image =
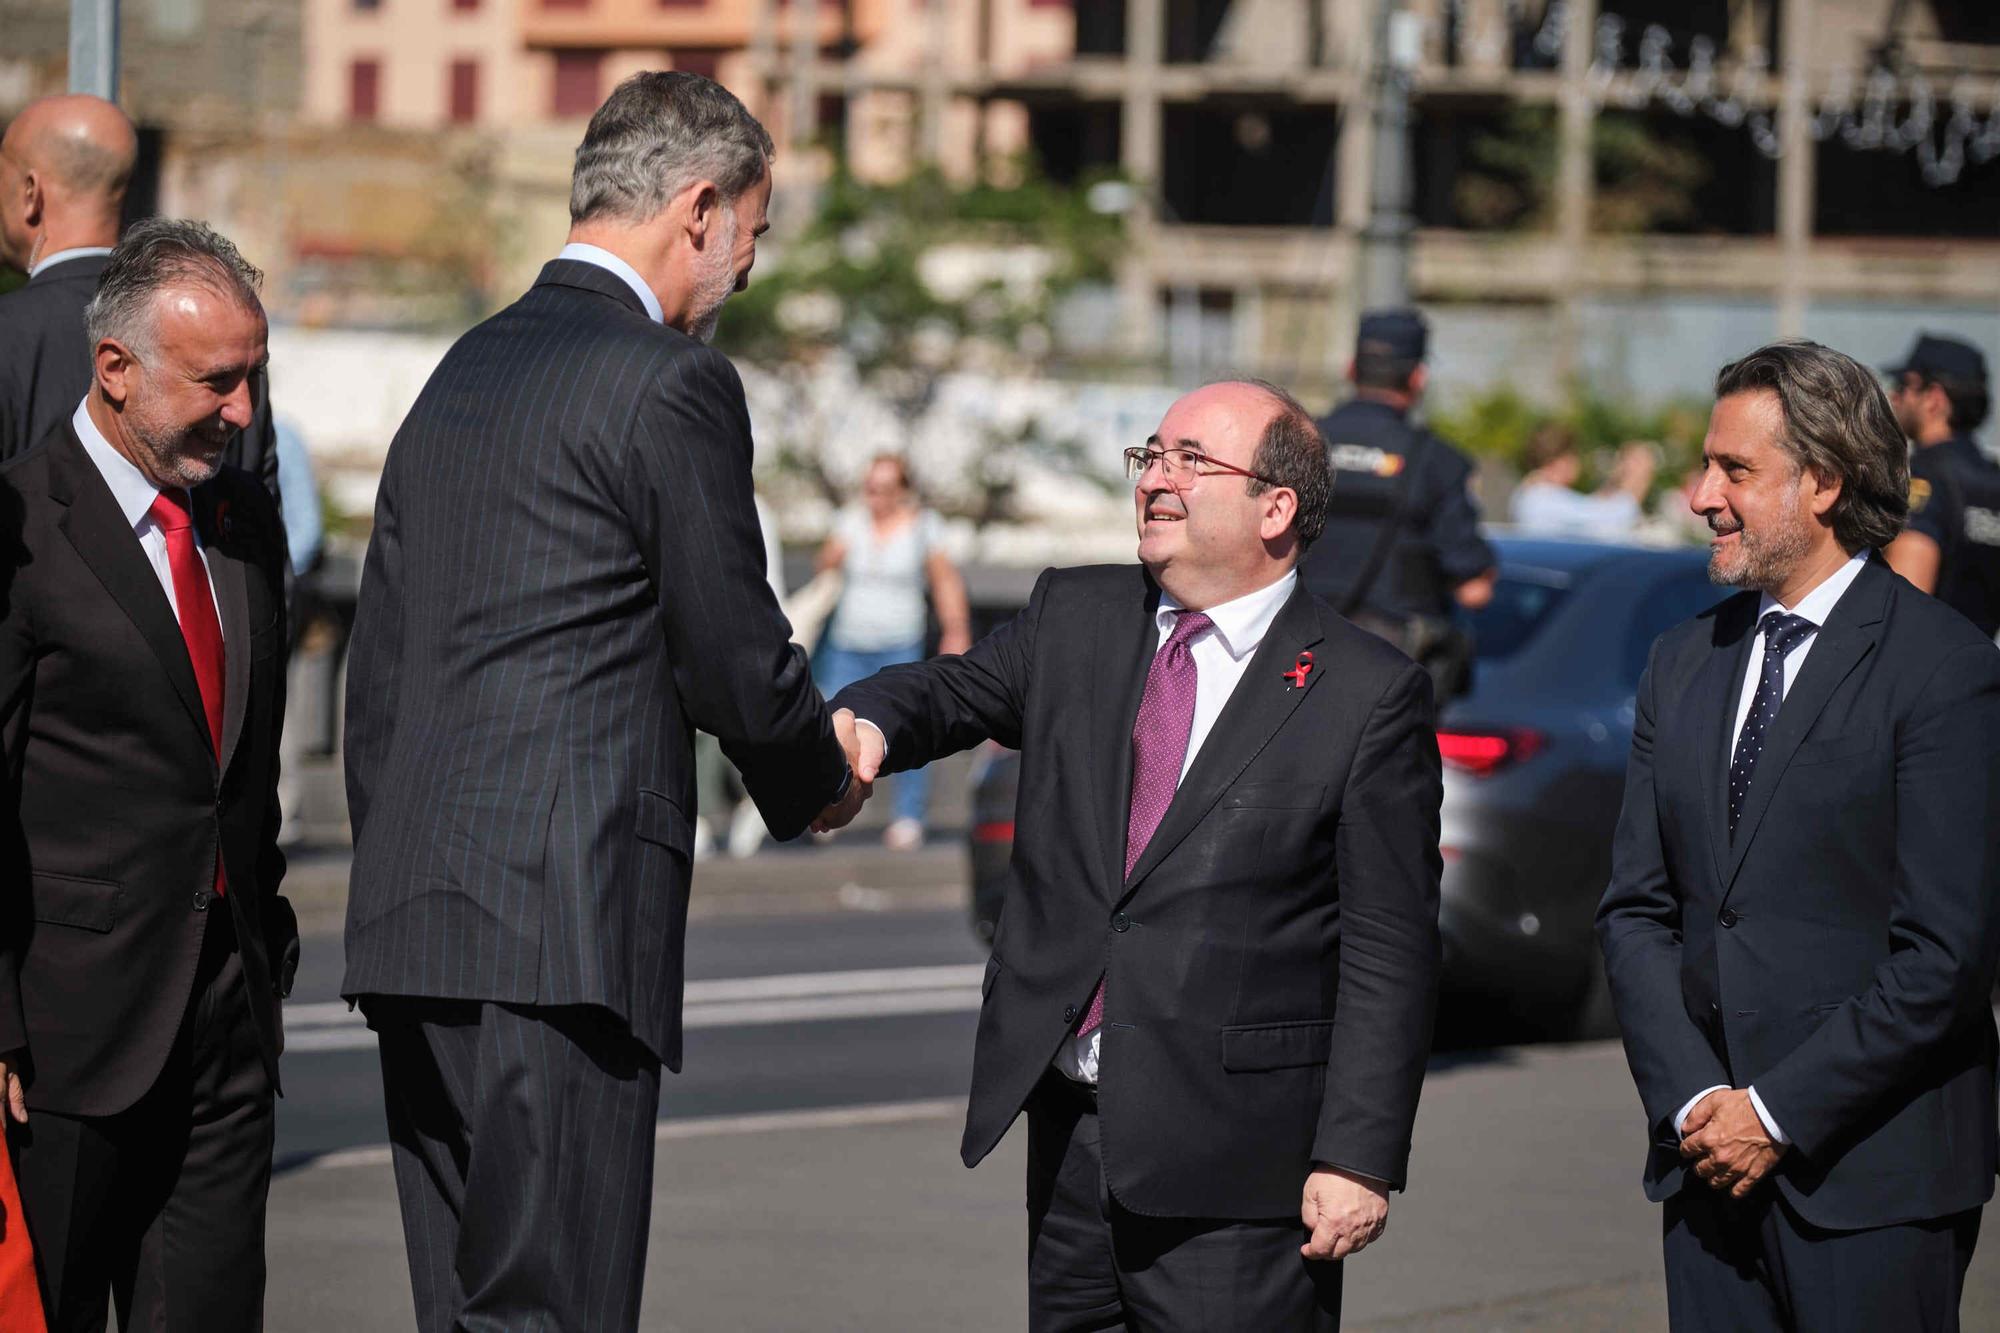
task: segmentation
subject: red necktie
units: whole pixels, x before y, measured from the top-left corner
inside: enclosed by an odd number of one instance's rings
[[[224,679],[224,648],[218,617],[206,568],[196,547],[186,492],[178,488],[161,491],[149,510],[149,516],[164,534],[180,626],[200,693],[214,753],[221,763]],[[214,890],[219,896],[226,889],[219,856]]]

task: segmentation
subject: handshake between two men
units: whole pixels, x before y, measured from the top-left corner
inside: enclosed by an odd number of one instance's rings
[[[852,822],[871,795],[886,752],[880,728],[865,722],[858,722],[851,710],[837,709],[832,719],[836,736],[846,756],[849,769],[849,780],[836,800],[823,809],[809,825],[812,833],[827,833],[843,828]]]

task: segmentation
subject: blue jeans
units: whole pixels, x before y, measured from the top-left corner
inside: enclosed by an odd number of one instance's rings
[[[848,650],[829,644],[822,645],[813,662],[815,680],[822,692],[829,698],[845,687],[891,666],[922,660],[922,643],[916,643],[890,649],[871,651]],[[924,823],[927,806],[929,774],[922,768],[898,774],[891,780],[893,817]]]

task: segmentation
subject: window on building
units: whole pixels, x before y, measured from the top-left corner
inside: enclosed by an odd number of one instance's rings
[[[553,86],[552,113],[559,117],[588,116],[596,110],[601,101],[601,74],[604,52],[600,50],[561,50],[556,53]]]
[[[451,0],[451,10],[465,12],[477,11],[480,7],[480,0]]]
[[[712,81],[719,81],[721,51],[716,49],[690,48],[677,48],[667,53],[673,69],[697,75]],[[663,5],[679,3],[683,0],[661,0]]]
[[[349,85],[349,118],[354,121],[371,122],[378,118],[381,67],[377,59],[357,59],[351,63]]]
[[[380,10],[382,0],[352,0],[354,10],[358,12],[374,12]]]
[[[457,59],[450,64],[448,82],[448,119],[453,124],[470,124],[477,119],[478,109],[479,66],[477,61],[472,59]]]

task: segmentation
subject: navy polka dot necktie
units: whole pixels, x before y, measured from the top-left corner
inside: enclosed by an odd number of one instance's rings
[[[1804,617],[1788,614],[1766,614],[1759,627],[1765,638],[1761,671],[1751,706],[1736,743],[1729,775],[1728,821],[1732,840],[1745,805],[1753,776],[1768,734],[1778,715],[1784,696],[1784,661],[1789,652],[1819,627]]]

